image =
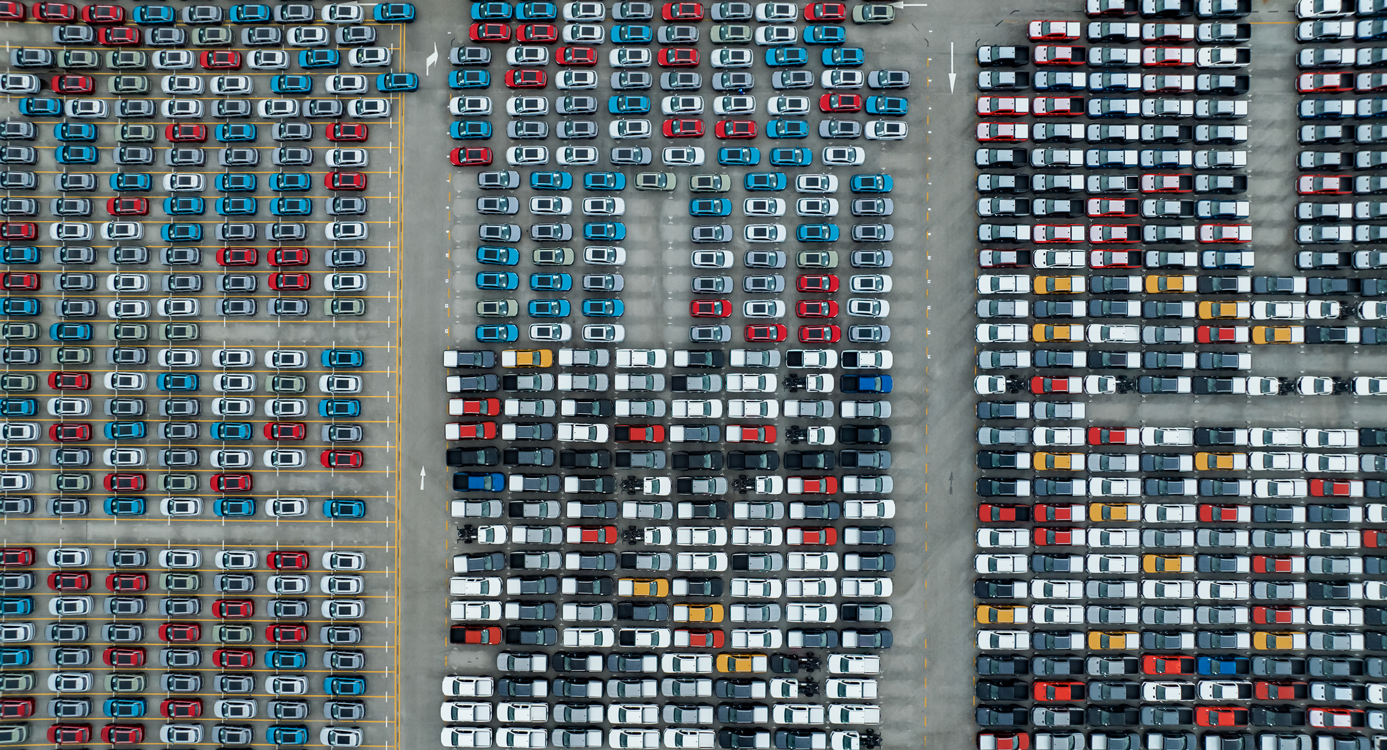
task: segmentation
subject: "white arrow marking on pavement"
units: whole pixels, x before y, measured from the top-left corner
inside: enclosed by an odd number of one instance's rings
[[[431,67],[437,63],[439,57],[439,53],[435,42],[434,46],[434,50],[426,59],[426,76],[430,75]]]
[[[420,475],[420,490],[423,491],[424,487],[426,473],[425,468],[421,466]]]
[[[948,73],[948,77],[951,93],[954,92],[956,77],[954,70],[954,43],[950,42],[950,72]]]

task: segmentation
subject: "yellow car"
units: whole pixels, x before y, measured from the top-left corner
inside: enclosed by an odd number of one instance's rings
[[[981,605],[976,608],[976,616],[977,622],[987,624],[1025,624],[1028,620],[1028,609],[1023,606],[1003,606]]]
[[[1206,301],[1198,304],[1198,318],[1207,320],[1218,319],[1245,319],[1250,316],[1251,308],[1250,304],[1244,301],[1212,302]]]
[[[548,349],[538,350],[503,350],[501,357],[502,367],[550,367],[553,363],[553,351]]]
[[[1084,327],[1080,325],[1056,325],[1034,324],[1032,331],[1032,338],[1038,342],[1058,341],[1069,342],[1084,342]]]
[[[669,582],[665,579],[645,579],[623,578],[618,580],[618,596],[625,596],[664,597],[669,595]]]
[[[1040,471],[1050,470],[1057,471],[1084,471],[1086,463],[1085,454],[1079,453],[1060,453],[1038,452],[1034,454],[1033,463],[1034,469]]]
[[[1166,276],[1150,275],[1145,277],[1144,284],[1146,293],[1193,293],[1196,289],[1196,277],[1192,275],[1182,276]]]
[[[1299,344],[1304,343],[1304,326],[1254,326],[1251,333],[1253,344]]]
[[[1141,522],[1141,508],[1139,504],[1111,503],[1090,503],[1089,508],[1089,514],[1090,520],[1095,522],[1106,521],[1122,521]]]
[[[1088,648],[1095,650],[1126,650],[1139,648],[1139,636],[1137,632],[1131,631],[1117,631],[1105,632],[1093,631],[1088,633]]]
[[[675,604],[673,608],[673,619],[677,622],[698,622],[715,623],[722,622],[724,617],[724,607],[720,604]]]
[[[1038,276],[1034,278],[1033,289],[1034,294],[1077,294],[1086,292],[1086,276]]]
[[[1306,648],[1307,640],[1306,634],[1302,632],[1268,632],[1260,631],[1253,633],[1253,647],[1258,650],[1302,650]]]
[[[1149,573],[1183,573],[1194,572],[1194,557],[1190,555],[1157,555],[1149,554],[1142,557],[1142,563],[1143,571]]]
[[[1247,455],[1242,453],[1224,453],[1196,452],[1194,461],[1196,469],[1207,471],[1245,471],[1247,467]]]
[[[716,668],[719,672],[728,673],[760,673],[768,671],[768,657],[763,654],[719,654],[716,660]]]

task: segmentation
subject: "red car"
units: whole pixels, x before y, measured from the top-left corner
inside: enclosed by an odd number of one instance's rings
[[[139,492],[144,490],[146,486],[145,475],[136,473],[113,473],[105,476],[103,483],[106,490],[110,492]]]
[[[269,626],[266,630],[266,638],[273,643],[301,643],[307,641],[308,633],[306,626],[299,624],[287,624],[282,623]]]
[[[838,316],[839,308],[837,302],[833,300],[802,300],[796,303],[796,316],[802,318],[831,318]]]
[[[364,463],[364,452],[357,450],[324,450],[320,457],[320,464],[326,468],[360,468]]]
[[[122,668],[140,667],[146,663],[146,656],[143,648],[118,647],[107,647],[103,653],[103,661],[108,666]]]
[[[488,147],[474,147],[470,148],[454,148],[449,155],[449,160],[455,166],[482,166],[491,165],[493,158],[492,150]]]
[[[149,199],[137,197],[117,197],[107,200],[107,211],[111,216],[147,215],[149,210]]]
[[[49,387],[58,390],[90,390],[91,379],[89,374],[78,372],[54,372],[49,374],[48,381]]]
[[[272,422],[266,424],[263,431],[266,440],[304,440],[306,436],[306,424],[298,422]]]
[[[1083,505],[1062,505],[1038,504],[1033,508],[1034,520],[1038,522],[1069,522],[1083,520]]]
[[[559,37],[559,32],[556,26],[548,24],[523,24],[516,29],[516,36],[518,41],[528,43],[552,43],[557,41]]]
[[[623,425],[619,424],[614,426],[615,442],[652,443],[663,443],[666,438],[666,431],[664,425]]]
[[[863,106],[863,101],[861,95],[853,94],[833,93],[822,95],[819,100],[820,109],[824,112],[860,112]]]
[[[1030,519],[1030,510],[1028,506],[982,503],[979,506],[978,519],[983,522],[1023,522]]]
[[[362,142],[367,140],[369,135],[369,126],[359,123],[333,123],[326,132],[327,139],[334,142]]]
[[[120,593],[144,591],[148,589],[148,576],[144,573],[113,573],[108,575],[105,581],[106,588],[113,593]]]
[[[276,248],[268,255],[268,261],[272,266],[281,267],[294,267],[307,265],[310,261],[310,255],[307,248]]]
[[[662,129],[664,135],[669,138],[697,138],[704,136],[704,127],[702,121],[695,119],[669,119],[664,121]]]
[[[700,3],[680,2],[671,2],[664,4],[661,12],[662,18],[666,21],[700,21],[704,19],[704,9]]]
[[[455,625],[450,628],[449,639],[451,643],[457,643],[479,645],[499,645],[502,641],[502,632],[500,628],[495,626],[478,627],[472,626]]]
[[[253,487],[252,474],[214,474],[212,478],[212,484],[214,491],[225,492],[249,492]]]
[[[19,239],[24,240],[35,239],[37,236],[37,228],[36,224],[28,222],[0,222],[0,239],[6,240]]]
[[[1084,700],[1086,696],[1086,687],[1084,682],[1061,682],[1037,681],[1033,688],[1033,696],[1035,701],[1044,702],[1050,702]]]
[[[1258,700],[1305,700],[1308,696],[1308,685],[1304,682],[1289,682],[1255,681],[1253,685],[1254,695]]]
[[[751,139],[757,136],[757,126],[754,121],[746,120],[733,120],[729,121],[720,121],[715,124],[715,137],[722,139]]]
[[[597,62],[597,54],[595,49],[591,47],[561,47],[556,55],[556,64],[572,66],[595,66]]]
[[[101,730],[100,734],[102,743],[117,745],[128,745],[139,744],[143,742],[145,733],[143,725],[106,724]]]
[[[449,436],[449,439],[460,440],[471,440],[494,439],[497,432],[496,422],[474,422],[472,423],[450,423],[449,430],[456,428],[456,437]]]
[[[798,333],[798,340],[803,343],[835,343],[841,339],[841,329],[835,325],[825,325],[823,326],[800,326]]]
[[[1209,326],[1197,326],[1196,331],[1196,341],[1200,343],[1217,343],[1221,344],[1244,343],[1249,342],[1249,328],[1245,326],[1225,326],[1221,327]]]
[[[1095,269],[1106,268],[1134,269],[1143,267],[1140,253],[1132,251],[1096,250],[1090,252],[1089,263],[1090,267]]]
[[[1223,523],[1227,522],[1240,523],[1250,522],[1250,507],[1241,505],[1217,505],[1203,504],[1198,507],[1198,517],[1201,522],[1210,523]]]
[[[1355,480],[1332,480],[1320,478],[1314,478],[1309,481],[1310,495],[1316,497],[1361,497],[1363,493],[1363,482]]]
[[[249,668],[253,666],[255,661],[254,651],[247,649],[216,649],[213,654],[213,664],[218,667],[225,668]]]
[[[165,623],[158,628],[158,636],[163,641],[173,643],[183,643],[200,641],[201,629],[199,624],[193,623]]]
[[[687,637],[689,647],[696,648],[722,648],[725,643],[725,633],[720,630],[696,629],[678,629],[674,632]]]
[[[800,493],[790,492],[790,494],[835,494],[838,490],[838,482],[836,477],[830,476],[822,477],[788,477],[792,484],[796,479],[803,485]]]
[[[614,526],[578,526],[569,528],[578,530],[579,541],[576,543],[589,544],[613,544],[617,541],[618,529]]]
[[[1131,428],[1111,428],[1089,427],[1086,434],[1088,445],[1134,445],[1139,443],[1140,439],[1139,430]]]
[[[33,5],[34,18],[40,21],[54,23],[68,23],[74,20],[78,14],[75,6],[70,4],[57,2],[41,2]]]
[[[308,553],[301,551],[273,551],[268,558],[268,563],[271,569],[280,570],[307,570],[310,564]]]
[[[254,602],[249,599],[220,599],[213,602],[212,609],[214,617],[230,619],[242,619],[254,617]]]
[[[84,22],[91,24],[122,24],[125,20],[125,11],[123,7],[114,5],[89,5],[82,8],[81,15]]]
[[[88,76],[80,75],[58,75],[50,78],[50,86],[55,93],[66,94],[86,94],[92,92],[94,88],[94,79]]]
[[[311,289],[311,275],[306,273],[288,273],[279,272],[269,275],[269,285],[272,290],[281,291],[302,291]]]
[[[33,715],[35,703],[33,699],[8,698],[6,699],[0,699],[0,718],[9,719],[20,719],[29,717]]]
[[[730,316],[732,312],[732,304],[726,299],[713,299],[711,300],[695,300],[690,303],[690,316],[698,318],[725,318]]]
[[[470,40],[478,42],[508,42],[511,37],[511,29],[507,24],[477,22],[471,25],[468,33]]]
[[[804,11],[804,20],[812,22],[837,22],[847,20],[847,9],[845,5],[840,3],[826,3],[820,2],[807,5]]]
[[[727,425],[725,441],[729,442],[756,443],[775,443],[777,435],[777,431],[775,425]]]
[[[0,548],[0,565],[7,566],[28,566],[33,564],[35,557],[35,552],[34,548],[19,547],[17,548]]]
[[[792,545],[834,546],[837,541],[837,530],[831,527],[792,527],[787,530],[787,543]],[[801,541],[797,542],[789,541],[796,535],[797,531]]]
[[[215,255],[218,264],[225,267],[255,266],[258,262],[258,250],[254,248],[220,248]]]
[[[505,74],[505,86],[512,88],[544,88],[547,84],[547,76],[544,71],[531,69],[512,69]]]
[[[821,275],[802,275],[797,278],[796,287],[799,292],[811,293],[816,292],[831,293],[837,291],[839,287],[839,280],[837,276],[832,274],[823,274]]]
[[[1081,530],[1065,527],[1038,527],[1033,530],[1033,542],[1039,546],[1073,546],[1076,536],[1075,532],[1078,531],[1082,534]]]
[[[367,181],[366,175],[354,172],[330,172],[324,177],[325,187],[330,190],[361,191],[366,189]],[[487,148],[488,160],[484,163],[489,164],[490,152]]]
[[[501,413],[501,400],[494,398],[488,399],[458,399],[461,403],[461,415],[468,416],[493,416]]]
[[[1251,563],[1252,572],[1260,574],[1272,574],[1305,573],[1306,561],[1304,556],[1290,555],[1253,555]]]
[[[1306,608],[1297,606],[1270,607],[1262,606],[1254,606],[1252,613],[1253,622],[1260,624],[1302,624],[1306,622]]]
[[[220,51],[204,51],[200,57],[200,64],[204,69],[213,70],[240,69],[243,63],[241,52],[226,50]]]
[[[109,46],[126,46],[139,45],[141,41],[141,33],[139,28],[119,26],[110,26],[97,29],[97,42],[102,45]]]
[[[171,142],[206,142],[208,130],[206,125],[187,123],[174,123],[165,127],[165,139]]]
[[[1054,393],[1082,393],[1082,379],[1078,377],[1051,377],[1035,376],[1030,379],[1029,387],[1033,394]]]
[[[52,591],[84,591],[89,589],[91,585],[91,577],[89,573],[81,572],[54,572],[47,577],[47,584]]]
[[[744,329],[744,339],[748,342],[782,342],[788,337],[788,330],[785,326],[778,324],[770,324],[768,325],[747,325]]]
[[[56,724],[48,728],[47,733],[48,741],[56,745],[81,744],[89,742],[92,735],[91,726],[84,724]],[[101,734],[105,735],[105,729]]]
[[[1146,675],[1191,675],[1196,673],[1196,662],[1194,658],[1189,656],[1157,655],[1147,655],[1142,658],[1141,665],[1142,673]]]
[[[700,64],[700,55],[697,49],[689,48],[662,48],[657,55],[657,63],[663,67],[694,67]]]
[[[1195,710],[1195,722],[1197,726],[1206,727],[1242,727],[1247,726],[1249,718],[1249,710],[1240,708],[1208,706],[1197,706]]]
[[[162,701],[160,705],[160,713],[164,718],[173,719],[194,719],[202,716],[202,705],[200,700],[192,699],[174,699],[170,698]]]
[[[49,431],[50,438],[56,442],[87,441],[91,439],[92,430],[90,424],[80,423],[58,423],[50,426]]]
[[[9,290],[19,290],[28,291],[37,290],[40,285],[40,277],[34,273],[5,272],[0,274],[0,287]]]

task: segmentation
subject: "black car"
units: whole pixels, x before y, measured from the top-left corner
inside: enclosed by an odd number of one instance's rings
[[[497,695],[508,697],[523,698],[542,697],[547,691],[548,683],[547,679],[503,678],[497,681],[496,690]]]
[[[619,602],[616,606],[616,616],[617,620],[634,621],[648,621],[655,622],[669,620],[669,605],[664,603],[641,604],[630,602]]]
[[[759,470],[774,471],[779,468],[780,462],[779,453],[772,451],[730,451],[727,456],[727,467],[734,470]]]
[[[721,698],[742,699],[756,697],[756,692],[765,690],[760,680],[747,679],[719,679],[714,681],[713,686],[714,695]]]
[[[1302,709],[1289,707],[1281,708],[1269,708],[1253,705],[1250,710],[1250,725],[1266,727],[1297,727],[1306,725],[1307,712]]]
[[[975,720],[978,725],[986,727],[991,726],[1026,726],[1029,722],[1029,716],[1027,711],[1024,707],[1016,706],[992,706],[984,705],[977,708],[975,712]]]
[[[733,704],[725,703],[717,705],[716,712],[716,718],[718,722],[736,724],[747,724],[765,720],[769,713],[769,708],[763,704]]]
[[[1140,724],[1140,712],[1136,707],[1123,705],[1114,706],[1090,706],[1086,713],[1087,724],[1094,726],[1136,726]]]
[[[600,654],[588,653],[559,652],[553,655],[552,659],[553,667],[557,672],[578,672],[601,671],[602,660]],[[594,655],[596,658],[597,669],[592,669]]]
[[[975,690],[975,695],[979,700],[988,701],[1029,700],[1030,688],[1030,683],[1018,681],[1006,681],[978,680]]]
[[[505,640],[507,644],[518,645],[548,646],[557,643],[558,636],[556,628],[550,627],[528,627],[513,626],[505,628]]]
[[[883,450],[844,450],[839,452],[839,464],[845,468],[865,468],[883,470],[891,468],[891,452]]]
[[[497,465],[501,458],[500,451],[492,447],[474,449],[452,448],[446,451],[445,461],[448,466],[453,467],[480,466],[490,466]]]
[[[559,587],[559,582],[557,576],[522,576],[510,578],[508,582],[508,594],[531,595],[546,595],[557,594]]]
[[[573,680],[566,678],[556,678],[553,682],[553,695],[561,697],[584,698],[591,698],[602,697],[602,683],[597,682],[595,688],[586,680]]]
[[[478,350],[457,350],[444,353],[444,362],[445,366],[465,368],[478,368],[485,369],[495,367],[496,357],[494,351]]]
[[[785,467],[792,470],[807,469],[832,470],[836,464],[836,455],[831,451],[787,451],[784,457]]]
[[[550,466],[554,464],[556,454],[552,448],[546,448],[518,449],[507,449],[502,455],[502,462],[507,465],[534,466]],[[485,450],[495,451],[494,447]]]
[[[1004,598],[1017,598],[1026,596],[1026,586],[1024,581],[1004,579],[977,579],[973,586],[975,597],[987,599]]]
[[[689,578],[680,579],[685,590],[680,596],[719,597],[723,594],[723,581],[719,578]]]
[[[677,451],[671,456],[673,468],[679,470],[721,470],[724,465],[723,453],[717,451],[699,452]]]
[[[807,730],[777,730],[774,734],[773,739],[774,747],[780,750],[812,750],[816,747],[822,748],[826,741],[823,731]]]
[[[564,468],[607,468],[611,466],[611,453],[606,450],[564,450],[560,452],[560,466]]]
[[[608,417],[614,415],[614,402],[609,399],[599,399],[595,400],[574,400],[573,405],[573,416]],[[566,411],[564,416],[570,416]]]
[[[757,730],[753,729],[743,730],[722,729],[718,733],[718,741],[719,747],[725,750],[752,750],[759,747],[764,748],[770,740],[769,733],[764,730]]]
[[[1030,661],[1024,656],[999,656],[981,655],[975,659],[976,670],[979,675],[1026,675],[1030,673]]]
[[[610,595],[614,590],[614,585],[611,578],[603,576],[597,577],[565,577],[563,585],[565,594],[574,595]]]
[[[724,366],[724,353],[719,350],[688,350],[681,353],[677,353],[675,357],[675,366],[682,367],[720,368]]]
[[[833,648],[838,646],[840,640],[838,632],[830,629],[791,629],[787,636],[790,648]]]

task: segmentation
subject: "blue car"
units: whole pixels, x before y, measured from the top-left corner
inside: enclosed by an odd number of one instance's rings
[[[163,206],[165,213],[171,216],[182,215],[202,215],[205,211],[205,199],[199,196],[172,196],[165,199]]]
[[[312,214],[312,202],[309,198],[301,197],[279,197],[271,200],[269,207],[271,214],[278,216],[306,216]]]
[[[253,429],[251,423],[233,422],[215,422],[211,427],[212,438],[216,440],[253,440]]]
[[[7,666],[25,666],[32,663],[32,647],[7,647],[5,648],[0,648],[0,667]]]
[[[512,324],[502,325],[476,325],[475,334],[476,340],[480,342],[512,342],[518,340],[518,327]]]
[[[796,237],[799,242],[834,242],[838,240],[840,232],[836,224],[800,224],[796,230]]]
[[[246,123],[225,123],[217,126],[214,131],[214,136],[217,141],[225,143],[230,142],[248,142],[257,140],[257,129],[254,124]]]
[[[20,100],[19,109],[21,114],[30,117],[53,116],[61,116],[63,111],[62,103],[57,99],[51,98],[27,97]]]
[[[778,172],[770,172],[762,173],[754,172],[745,174],[744,181],[744,189],[748,191],[780,191],[785,189],[787,182],[785,174]]]
[[[107,497],[104,502],[104,508],[106,513],[111,516],[141,516],[145,514],[146,504],[144,498],[134,497]]]
[[[1199,675],[1206,676],[1233,675],[1250,675],[1250,658],[1243,656],[1199,656],[1196,661],[1196,670]]]
[[[491,81],[490,71],[470,69],[453,71],[449,74],[448,82],[451,89],[484,89],[489,88]]]
[[[383,93],[416,91],[419,87],[419,79],[416,74],[409,72],[400,72],[398,73],[379,74],[376,79],[376,87],[379,92]]]
[[[452,477],[452,490],[464,492],[470,491],[499,492],[504,491],[506,487],[506,480],[502,474],[493,472],[482,473],[466,472],[455,472]]]
[[[505,2],[475,2],[471,4],[470,17],[472,21],[508,20],[512,18],[513,12],[512,4]]]
[[[89,341],[92,337],[92,325],[84,323],[55,323],[50,328],[50,337],[56,341]]]
[[[67,142],[74,141],[97,141],[98,133],[96,126],[90,123],[59,123],[54,126],[53,130],[54,138],[58,140]]]
[[[846,32],[844,26],[832,25],[809,25],[806,29],[804,36],[805,42],[809,44],[828,45],[836,45],[844,43],[846,39]]]
[[[160,231],[161,238],[166,242],[198,242],[202,240],[203,234],[202,225],[193,223],[172,223],[162,225]]]
[[[359,349],[345,349],[331,348],[323,351],[320,356],[321,365],[326,368],[359,368],[364,366],[364,352]]]
[[[250,517],[255,515],[256,503],[253,498],[245,497],[223,497],[215,500],[213,506],[214,514],[219,517]]]
[[[224,192],[252,192],[256,190],[257,180],[255,174],[241,173],[224,173],[218,175],[215,184],[218,190]]]
[[[892,377],[884,374],[865,374],[863,375],[846,375],[840,376],[840,390],[845,393],[891,393],[893,384]]]
[[[640,114],[649,113],[651,108],[651,101],[649,97],[642,95],[614,95],[609,97],[608,106],[609,114]]]
[[[478,272],[476,276],[476,285],[478,289],[489,290],[512,290],[518,288],[518,275],[512,272]]]
[[[772,165],[781,166],[806,166],[812,163],[812,152],[809,148],[797,147],[777,147],[770,150],[770,160]]]
[[[361,414],[360,403],[357,399],[323,399],[319,404],[319,415],[326,418],[343,417],[357,417]]]
[[[533,190],[570,190],[573,184],[572,174],[565,172],[531,172],[530,177],[530,185]]]
[[[4,299],[0,306],[0,314],[16,316],[33,316],[41,313],[42,305],[38,299],[10,297]]]
[[[29,246],[0,246],[0,263],[19,264],[38,264],[41,260],[41,254],[38,248]]]
[[[146,192],[152,189],[152,179],[149,174],[141,173],[128,174],[124,173],[115,173],[110,176],[109,181],[110,187],[113,191],[124,192]]]
[[[170,7],[161,5],[139,5],[132,9],[131,18],[134,23],[140,25],[155,25],[174,24],[176,19],[174,10]],[[233,11],[237,6],[233,6]]]
[[[291,94],[306,93],[311,93],[313,85],[311,76],[280,74],[271,78],[271,90],[275,93],[287,93]],[[301,54],[307,55],[307,51]]]
[[[373,11],[373,17],[376,22],[397,23],[411,23],[415,20],[416,14],[415,5],[408,3],[384,3],[376,5]]]
[[[99,153],[96,147],[88,145],[62,145],[55,150],[55,159],[62,164],[77,164],[92,165],[99,163]]]
[[[690,216],[727,216],[731,214],[731,201],[722,197],[713,199],[694,199],[690,201],[689,212]]]
[[[32,398],[25,398],[10,397],[6,398],[0,398],[0,416],[34,416],[37,412],[37,400]]]
[[[146,704],[143,699],[111,698],[105,700],[103,704],[103,714],[109,718],[137,718],[145,716]]]
[[[570,316],[571,308],[569,300],[560,299],[558,300],[531,300],[528,304],[528,313],[530,317],[562,318]]]
[[[324,689],[327,694],[335,696],[354,696],[365,695],[367,684],[365,677],[354,676],[348,677],[333,676],[324,679]]]
[[[449,132],[451,137],[458,140],[467,140],[490,139],[493,133],[492,123],[484,121],[465,120],[463,121],[455,121],[450,124]]]
[[[0,615],[27,615],[32,613],[33,609],[33,600],[31,596],[9,596],[5,597],[0,597]]]
[[[104,425],[103,432],[107,440],[132,439],[143,439],[146,435],[146,424],[142,422],[109,422]]]
[[[555,3],[539,1],[541,2],[521,2],[516,7],[515,18],[520,21],[555,20],[558,16],[558,9]]]
[[[308,731],[306,727],[272,725],[266,729],[266,742],[275,745],[302,745],[308,743]]]
[[[198,375],[190,373],[161,373],[156,379],[156,386],[159,390],[168,391],[197,391],[199,383]]]
[[[269,668],[295,670],[305,668],[307,661],[307,653],[301,650],[273,649],[266,652],[266,663]]]
[[[215,203],[215,210],[217,214],[224,216],[246,216],[255,215],[258,211],[258,201],[255,197],[239,196],[235,197],[226,197],[218,198]]]
[[[802,139],[808,137],[809,129],[807,122],[803,120],[770,119],[767,124],[766,133],[768,138],[793,139]]]
[[[646,25],[618,25],[613,28],[612,35],[612,43],[625,44],[649,44],[653,38],[652,29]]]
[[[837,47],[825,49],[821,52],[821,61],[824,66],[837,67],[855,67],[862,66],[865,62],[865,54],[862,48]]]
[[[298,60],[300,68],[308,69],[335,68],[340,67],[340,55],[336,50],[326,49],[301,50]]]
[[[626,179],[624,174],[613,172],[589,172],[584,174],[584,187],[588,190],[623,190],[626,185]]]
[[[513,266],[518,264],[519,254],[515,248],[482,246],[477,249],[477,261],[484,264],[494,265]]]
[[[872,96],[867,98],[866,105],[866,113],[877,115],[906,115],[908,111],[908,100],[902,97],[882,96]]]
[[[228,16],[230,22],[240,24],[263,23],[270,23],[272,15],[269,6],[261,4],[236,4],[229,9]]]
[[[780,47],[766,50],[764,57],[766,66],[777,67],[805,66],[808,61],[808,53],[806,49],[798,47]]]
[[[364,518],[366,514],[366,505],[364,501],[357,499],[333,499],[324,501],[323,506],[323,513],[331,518]]]
[[[623,223],[615,222],[590,222],[584,224],[583,233],[585,239],[600,241],[620,241],[626,238],[626,230]]]
[[[753,147],[724,147],[719,149],[718,156],[719,165],[733,165],[754,166],[760,163],[761,158],[760,149]]]
[[[854,175],[850,180],[850,191],[854,193],[887,193],[892,191],[893,181],[890,175],[884,174],[864,174],[862,175]]]
[[[532,273],[529,277],[529,286],[532,291],[566,291],[572,289],[572,277],[566,273]]]
[[[612,318],[621,317],[624,313],[624,302],[619,299],[585,299],[582,304],[582,315],[589,317],[601,317]]]
[[[277,192],[285,192],[306,191],[312,188],[312,181],[308,174],[300,173],[285,173],[281,172],[271,176],[269,182],[269,190]]]

